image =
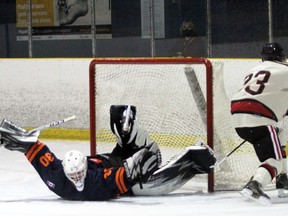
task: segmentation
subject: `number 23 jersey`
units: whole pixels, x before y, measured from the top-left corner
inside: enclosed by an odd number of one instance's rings
[[[233,116],[233,120],[236,127],[250,127],[264,125],[272,125],[282,119],[287,112],[288,104],[288,65],[282,62],[265,61],[260,64],[249,71],[244,80],[244,83],[241,89],[232,96],[231,103],[231,113]]]

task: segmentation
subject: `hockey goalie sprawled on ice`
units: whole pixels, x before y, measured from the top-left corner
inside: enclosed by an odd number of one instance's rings
[[[156,142],[151,142],[149,135],[145,129],[139,127],[136,117],[136,107],[129,105],[112,105],[110,109],[110,124],[112,132],[117,138],[117,144],[111,153],[102,154],[98,154],[94,156],[85,156],[79,151],[70,151],[66,153],[63,160],[58,159],[54,153],[43,143],[37,139],[40,133],[41,127],[37,130],[27,131],[8,120],[4,119],[0,125],[1,143],[6,149],[19,151],[23,153],[38,173],[42,180],[52,192],[65,199],[72,200],[105,200],[114,198],[120,195],[164,195],[176,190],[182,186],[197,174],[205,174],[210,172],[212,167],[216,161],[212,150],[203,145],[193,146],[184,149],[182,153],[174,157],[170,162],[163,166],[162,165],[160,150]]]

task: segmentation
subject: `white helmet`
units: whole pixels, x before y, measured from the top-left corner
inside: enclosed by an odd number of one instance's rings
[[[74,150],[73,150],[66,153],[62,162],[62,163],[66,177],[72,182],[73,182],[76,187],[77,191],[82,191],[84,188],[84,182],[87,172],[87,157],[84,156],[81,152]]]

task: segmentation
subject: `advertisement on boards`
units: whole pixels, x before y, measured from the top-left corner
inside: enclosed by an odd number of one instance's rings
[[[32,34],[33,40],[56,40],[79,39],[91,39],[91,26],[93,15],[91,12],[92,4],[92,0],[51,0],[47,1],[43,0],[32,0]],[[95,8],[96,31],[97,39],[106,39],[112,37],[111,30],[111,0],[95,0],[94,8]],[[28,17],[29,5],[27,4],[27,0],[16,0],[17,40],[20,41],[28,39]]]

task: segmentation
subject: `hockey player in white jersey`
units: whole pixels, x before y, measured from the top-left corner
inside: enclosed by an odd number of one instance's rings
[[[288,67],[284,50],[279,43],[268,43],[264,45],[261,53],[262,57],[262,63],[249,71],[245,77],[244,84],[240,90],[233,95],[231,102],[231,112],[236,132],[243,139],[251,143],[261,164],[240,193],[245,197],[254,200],[259,203],[264,204],[270,204],[270,197],[263,192],[263,188],[276,178],[276,187],[279,191],[279,196],[284,196],[284,190],[288,190],[287,169],[285,146],[287,141],[282,129],[278,125],[287,114],[288,104]]]

